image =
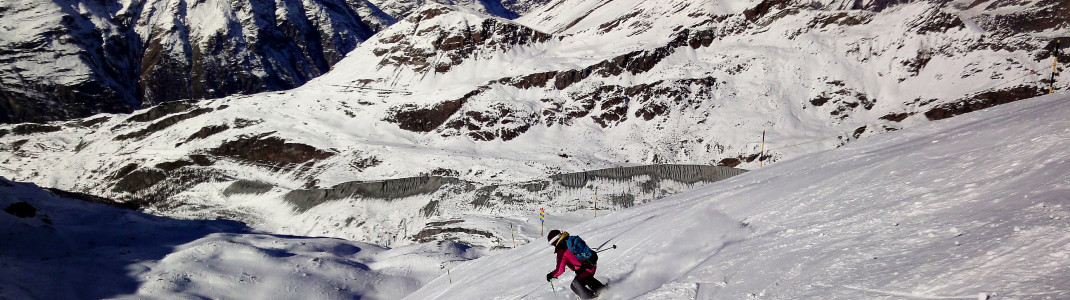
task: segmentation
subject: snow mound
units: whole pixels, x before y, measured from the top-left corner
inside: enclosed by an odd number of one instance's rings
[[[844,147],[794,159],[652,203],[612,213],[564,229],[583,238],[593,247],[619,246],[600,254],[598,278],[611,286],[603,298],[675,299],[920,298],[1015,298],[1066,299],[1070,293],[1070,202],[1070,154],[1064,148],[1070,138],[1070,96],[1058,93],[862,140]],[[572,271],[555,281],[556,295],[543,277],[554,265],[551,249],[543,243],[534,243],[509,251],[461,264],[450,270],[452,283],[442,276],[408,297],[413,299],[521,299],[574,297],[568,287]],[[547,229],[562,225],[547,223]]]
[[[0,299],[52,299],[149,298],[169,299],[190,298],[241,298],[397,299],[415,290],[437,275],[445,262],[470,259],[480,254],[452,243],[426,244],[390,249],[371,244],[328,238],[285,236],[249,232],[245,225],[234,221],[178,220],[153,216],[134,211],[62,198],[31,184],[13,182],[0,178],[0,247]]]

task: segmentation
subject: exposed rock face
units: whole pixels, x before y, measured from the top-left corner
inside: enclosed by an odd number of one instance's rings
[[[19,218],[34,218],[37,214],[37,208],[25,202],[17,202],[5,207],[4,211],[10,214]]]
[[[508,19],[514,19],[550,1],[548,0],[367,0],[372,2],[384,12],[392,16],[397,19],[402,19],[407,17],[424,5],[430,3],[436,3],[461,6],[486,14]]]
[[[0,122],[7,123],[32,121],[39,122],[84,116],[97,112],[127,112],[138,105],[133,93],[135,83],[132,69],[137,40],[129,27],[119,27],[117,23],[128,22],[124,17],[102,12],[119,10],[117,3],[86,3],[86,7],[80,7],[80,1],[56,1],[40,2],[5,1],[0,4],[0,27],[15,34],[5,35],[0,42],[0,77]]]
[[[216,148],[209,150],[209,154],[235,159],[247,162],[274,165],[288,165],[305,163],[310,161],[326,159],[334,155],[332,152],[324,151],[308,145],[296,143],[290,143],[280,138],[270,136],[270,133],[254,136],[244,136],[225,143]]]
[[[373,33],[351,7],[340,1],[327,1],[319,4],[284,1],[267,2],[255,1],[250,2],[221,0],[196,3],[177,0],[153,2],[142,9],[139,20],[146,20],[148,25],[137,30],[145,45],[144,54],[141,61],[139,97],[142,101],[152,103],[180,99],[215,98],[232,94],[291,88],[325,72],[348,52]],[[183,90],[175,90],[175,86],[187,87]],[[221,12],[217,7],[228,8]]]
[[[1046,93],[1044,89],[1032,86],[1023,86],[1025,85],[1004,89],[984,92],[967,97],[954,102],[944,104],[925,112],[925,116],[930,120],[939,120],[995,106],[1042,95]]]
[[[148,135],[159,131],[183,121],[212,111],[212,108],[200,108],[191,111],[170,116],[134,132],[117,136],[115,140],[125,140],[135,138],[142,138]]]
[[[440,103],[430,107],[421,107],[411,104],[407,104],[394,108],[386,120],[398,124],[402,129],[420,132],[429,132],[437,128],[458,111],[463,101],[458,100]]]
[[[117,192],[134,193],[146,189],[167,178],[167,174],[159,170],[148,168],[131,172],[124,176],[114,186],[113,191]]]
[[[0,60],[15,62],[0,66],[0,123],[59,120],[81,117],[100,112],[121,113],[163,102],[184,99],[201,99],[292,88],[326,72],[347,53],[374,33],[374,29],[392,24],[394,20],[379,14],[365,1],[233,1],[229,0],[187,1],[181,0],[135,1],[124,7],[118,4],[70,0],[39,3],[8,1],[0,4],[0,26],[21,32],[0,41]],[[357,10],[373,14],[366,23]]]
[[[265,193],[271,190],[273,186],[267,183],[257,181],[243,180],[238,180],[227,187],[222,193],[227,196],[242,194],[260,194]]]
[[[329,201],[355,197],[365,198],[394,199],[407,197],[420,194],[428,194],[436,191],[445,184],[456,184],[461,182],[454,178],[428,176],[424,177],[407,178],[370,182],[349,182],[336,185],[326,189],[296,190],[289,192],[284,199],[288,202],[298,211],[302,212],[322,203]]]
[[[410,67],[417,73],[432,71],[438,73],[445,73],[465,60],[481,53],[503,51],[521,46],[544,42],[553,37],[515,23],[490,18],[480,19],[476,23],[444,21],[440,22],[435,18],[455,12],[453,7],[432,5],[415,12],[406,19],[406,25],[411,25],[416,32],[396,32],[392,35],[379,38],[379,44],[371,51],[377,56],[382,57],[379,66],[393,66]],[[429,22],[424,20],[436,20]]]

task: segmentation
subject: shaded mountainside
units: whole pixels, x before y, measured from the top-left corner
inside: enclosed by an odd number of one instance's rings
[[[39,3],[0,1],[0,24],[8,33],[0,34],[0,60],[11,62],[0,68],[0,123],[39,122],[77,118],[99,113],[126,113],[158,103],[175,100],[217,98],[230,95],[291,89],[325,73],[347,53],[375,33],[407,16],[426,2],[397,0],[235,1],[226,0],[196,1],[171,0],[98,2],[74,0]],[[511,19],[542,4],[543,0],[509,1],[506,6],[496,1],[438,1],[469,7],[476,11]]]
[[[481,254],[462,245],[443,243],[390,249],[366,243],[329,238],[278,235],[256,232],[238,222],[226,220],[181,220],[156,216],[132,210],[105,206],[110,200],[98,198],[92,199],[59,190],[46,190],[29,183],[13,182],[0,176],[0,253],[3,260],[0,269],[0,299],[180,298],[187,297],[222,298],[267,297],[345,299],[399,299],[438,275],[440,263],[472,259]]]
[[[398,19],[404,19],[424,5],[430,3],[459,6],[468,8],[483,14],[509,19],[514,19],[550,1],[548,0],[365,0],[373,2],[385,12]]]
[[[118,113],[173,100],[215,98],[231,95],[294,88],[326,72],[338,61],[387,22],[375,16],[363,17],[356,12],[371,9],[356,0],[353,7],[342,1],[294,1],[252,2],[221,0],[205,1],[158,1],[92,2],[70,0],[41,3],[0,1],[0,23],[8,32],[0,36],[0,59],[8,62],[0,69],[0,122],[38,122],[82,117],[101,112]]]

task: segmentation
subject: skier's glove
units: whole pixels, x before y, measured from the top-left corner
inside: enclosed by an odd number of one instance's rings
[[[547,281],[551,281],[554,277],[553,276],[553,272],[549,272],[551,273],[547,273],[546,276]]]

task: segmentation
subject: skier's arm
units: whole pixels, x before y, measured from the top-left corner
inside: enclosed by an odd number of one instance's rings
[[[563,256],[567,250],[565,251],[557,252],[557,268],[551,274],[553,278],[555,278],[559,276],[563,273],[564,273],[566,266],[566,261]]]

